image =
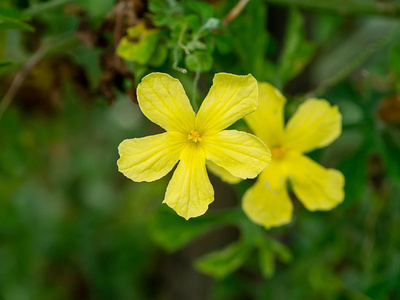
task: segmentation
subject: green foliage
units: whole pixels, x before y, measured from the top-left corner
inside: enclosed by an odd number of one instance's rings
[[[240,267],[246,260],[250,254],[250,249],[251,249],[244,239],[243,239],[231,244],[222,250],[213,252],[206,255],[197,260],[195,265],[197,269],[203,272],[219,279],[225,277]]]
[[[270,278],[274,275],[275,271],[275,253],[281,262],[285,263],[289,263],[292,259],[292,255],[287,247],[280,243],[276,241],[268,239],[264,237],[260,237],[258,241],[259,261],[260,267],[263,274],[266,278]]]
[[[379,142],[381,153],[387,169],[392,178],[400,182],[400,162],[398,159],[400,151],[400,138],[399,129],[395,128],[387,128],[381,133],[381,138]]]
[[[224,219],[219,216],[206,216],[187,221],[178,216],[169,210],[159,210],[150,220],[149,230],[153,240],[165,249],[169,251],[175,251],[186,245],[200,235],[224,223]]]
[[[2,15],[0,15],[0,30],[17,30],[34,31],[34,28],[28,24],[20,20]]]
[[[212,56],[209,54],[210,53],[197,51],[185,57],[185,64],[187,68],[191,71],[198,71],[202,72],[209,71],[211,68],[213,64],[213,60]]]
[[[6,62],[0,62],[0,68],[3,67],[8,66],[12,64],[13,63],[8,61]]]
[[[238,299],[398,299],[400,275],[400,201],[400,117],[399,108],[400,68],[399,21],[385,16],[398,16],[399,6],[391,0],[376,6],[376,1],[252,0],[232,19],[226,18],[239,1],[218,1],[163,0],[136,1],[13,0],[0,2],[0,299]],[[210,175],[215,191],[215,201],[205,216],[185,221],[162,203],[168,179],[147,183],[133,183],[117,171],[118,145],[124,139],[156,134],[162,131],[146,119],[135,102],[135,88],[143,76],[151,72],[165,72],[180,79],[193,103],[205,97],[215,73],[253,74],[259,81],[268,81],[280,88],[288,98],[287,117],[308,97],[324,98],[338,106],[343,118],[342,135],[329,147],[309,154],[325,167],[338,169],[346,176],[345,201],[330,212],[309,212],[291,195],[294,204],[293,221],[288,225],[268,230],[252,223],[241,210],[240,202],[244,192],[254,183],[250,179],[231,186]],[[248,130],[243,121],[232,127]],[[1,97],[12,95],[9,104]]]
[[[249,72],[255,76],[259,80],[271,80],[272,74],[276,71],[275,66],[271,66],[266,58],[266,53],[269,40],[269,36],[268,31],[264,30],[267,23],[267,7],[263,5],[261,0],[257,0],[255,1],[250,1],[243,11],[241,17],[233,21],[231,25],[228,28],[228,37],[223,37],[223,38],[232,40],[231,48],[236,54],[236,59],[230,62],[230,64],[239,64],[240,68],[244,73]]]
[[[279,61],[279,66],[277,71],[277,75],[275,79],[275,84],[279,87],[284,86],[289,80],[293,78],[301,72],[311,59],[314,53],[316,48],[314,44],[305,40],[304,20],[300,12],[296,9],[292,8],[289,13],[285,36],[284,46]]]
[[[396,88],[398,92],[400,89],[400,44],[397,44],[392,47],[390,55],[390,66],[393,72],[395,73],[396,77]]]

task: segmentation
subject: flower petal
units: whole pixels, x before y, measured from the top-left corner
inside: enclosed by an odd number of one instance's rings
[[[209,160],[206,163],[206,165],[209,171],[210,171],[215,175],[219,177],[224,181],[231,184],[235,184],[241,181],[241,178],[237,177],[234,176],[223,168],[219,166],[213,162]]]
[[[205,154],[201,147],[193,143],[188,145],[183,151],[180,157],[180,162],[169,183],[163,203],[165,203],[177,212],[178,214],[186,219],[199,216],[205,213],[208,208],[208,206],[214,199],[214,192],[208,177],[205,165]]]
[[[335,207],[343,201],[344,197],[344,186],[345,180],[342,173],[334,169],[326,169],[311,159],[304,155],[300,154],[293,154],[288,156],[286,161],[290,180],[295,194],[307,209],[311,211],[320,210],[329,210]]]
[[[284,107],[286,100],[284,96],[275,88],[271,84],[264,82],[258,84],[259,92],[259,108],[245,117],[244,118],[247,123],[255,134],[265,143],[270,147],[281,144],[284,131]]]
[[[150,182],[158,179],[166,175],[174,166],[178,162],[180,154],[184,147],[186,137],[182,135],[180,137],[176,134],[166,132],[161,134],[141,138],[129,139],[124,140],[118,147],[120,157],[117,163],[118,165],[119,171],[132,180],[138,182],[145,181]]]
[[[317,148],[323,147],[329,144],[339,136],[341,132],[341,115],[336,106],[331,106],[326,100],[316,99],[310,99],[301,105],[289,121],[287,125],[284,141],[284,146],[288,149],[295,150],[304,153],[309,152]]]
[[[196,127],[200,134],[214,134],[226,128],[247,114],[258,108],[258,89],[256,79],[251,75],[241,76],[224,73],[217,73],[213,80],[213,85],[203,102],[196,117]]]
[[[242,207],[249,218],[254,222],[267,228],[284,225],[290,222],[292,216],[293,206],[286,189],[286,177],[283,171],[277,163],[274,160],[271,165],[261,173],[256,182],[251,188],[247,190],[243,197]]]
[[[256,177],[271,161],[271,154],[269,150],[261,140],[255,136],[251,134],[234,130],[226,130],[210,136],[204,136],[202,144],[206,154],[206,158],[212,161],[229,172],[235,177],[239,177],[243,179]]]
[[[137,89],[137,94],[139,105],[143,113],[148,119],[162,127],[168,131],[178,131],[187,134],[194,129],[195,112],[193,110],[182,86],[178,79],[173,78],[167,74],[161,73],[151,73],[143,78]]]

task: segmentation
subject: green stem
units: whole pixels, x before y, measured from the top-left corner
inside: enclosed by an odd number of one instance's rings
[[[187,70],[183,68],[178,67],[179,57],[179,52],[182,48],[187,56],[189,54],[189,50],[187,48],[182,42],[185,31],[186,33],[187,28],[187,24],[185,23],[182,27],[177,44],[178,45],[174,47],[173,54],[173,69],[174,69],[184,74],[188,73],[187,72]]]
[[[332,12],[340,14],[367,15],[381,15],[386,16],[395,17],[400,15],[400,3],[384,2],[368,2],[365,0],[331,0],[327,1],[307,0],[264,0],[269,3],[286,6],[295,6],[300,7],[305,9],[316,10],[320,10]]]

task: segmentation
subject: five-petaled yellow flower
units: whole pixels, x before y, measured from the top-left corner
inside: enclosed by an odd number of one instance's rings
[[[213,85],[203,102],[197,114],[193,110],[182,86],[179,81],[166,74],[160,73],[152,73],[143,78],[137,89],[137,96],[140,108],[146,117],[166,130],[167,132],[147,137],[124,140],[119,147],[120,158],[118,162],[119,171],[134,181],[154,181],[164,176],[180,161],[166,190],[164,202],[172,208],[181,216],[187,219],[205,214],[209,204],[214,200],[214,192],[206,171],[206,160],[212,162],[226,170],[233,175],[244,179],[256,177],[270,162],[271,156],[269,150],[259,138],[251,134],[234,130],[223,130],[258,107],[258,88],[256,80],[252,75],[240,76],[223,73],[216,74],[213,81]]]
[[[259,109],[244,118],[255,134],[271,149],[272,157],[272,164],[262,172],[255,183],[245,194],[243,198],[243,209],[252,221],[266,227],[278,226],[290,222],[293,207],[286,188],[286,182],[288,178],[295,194],[307,209],[311,211],[320,210],[330,210],[343,201],[344,197],[344,176],[339,171],[332,169],[326,169],[303,154],[328,145],[341,134],[341,115],[336,106],[331,106],[326,100],[314,99],[309,99],[300,106],[284,128],[284,120],[283,111],[286,100],[280,92],[268,83],[259,83]]]

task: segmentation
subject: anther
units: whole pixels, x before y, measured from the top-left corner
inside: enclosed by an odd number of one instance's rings
[[[191,132],[188,136],[188,139],[194,140],[192,141],[196,143],[198,142],[201,142],[202,140],[198,132],[194,130],[191,130]]]

